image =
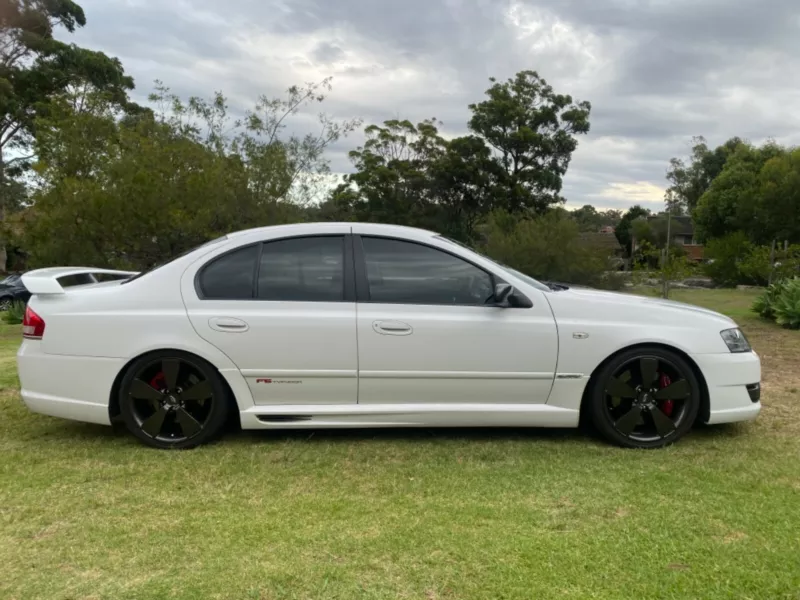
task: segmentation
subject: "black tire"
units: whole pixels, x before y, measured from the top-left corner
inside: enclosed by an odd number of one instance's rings
[[[188,449],[211,441],[221,434],[229,415],[229,402],[226,389],[217,370],[205,360],[188,353],[170,350],[154,352],[139,358],[130,365],[121,382],[119,397],[120,413],[129,431],[146,444],[159,449]]]
[[[632,448],[659,448],[674,443],[689,431],[696,419],[701,403],[701,386],[694,371],[684,358],[672,351],[658,347],[641,346],[622,352],[610,359],[593,377],[588,398],[588,414],[593,425],[606,439],[620,446]]]
[[[9,310],[13,304],[14,298],[10,296],[5,296],[0,299],[0,312],[5,312]]]

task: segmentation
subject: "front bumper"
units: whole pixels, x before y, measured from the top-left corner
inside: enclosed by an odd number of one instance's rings
[[[760,393],[761,368],[759,356],[754,352],[741,353],[711,354],[697,354],[691,356],[702,372],[707,384],[709,396],[709,411],[707,423],[713,424],[752,420],[756,418],[761,410]]]

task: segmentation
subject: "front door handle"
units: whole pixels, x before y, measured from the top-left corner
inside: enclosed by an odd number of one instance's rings
[[[238,333],[247,331],[249,328],[248,324],[244,321],[240,319],[228,317],[222,318],[213,318],[209,319],[209,325],[212,329],[223,332]]]
[[[374,321],[372,325],[374,332],[384,335],[396,335],[401,336],[413,334],[413,329],[409,324],[398,321]]]

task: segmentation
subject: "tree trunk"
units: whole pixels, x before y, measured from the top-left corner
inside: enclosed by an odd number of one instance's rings
[[[6,242],[5,238],[2,234],[2,230],[5,226],[5,217],[6,207],[8,203],[7,194],[7,188],[5,178],[5,166],[2,151],[0,148],[0,270],[4,275],[7,271],[7,259]]]
[[[772,283],[774,269],[775,257],[776,241],[774,238],[771,245],[769,270],[768,281],[768,285],[771,285]]]

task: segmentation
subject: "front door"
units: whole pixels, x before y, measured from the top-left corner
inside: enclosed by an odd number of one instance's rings
[[[347,404],[357,402],[357,378],[356,311],[351,268],[346,270],[345,265],[352,264],[350,238],[344,235],[319,235],[269,240],[226,251],[213,257],[198,269],[188,269],[182,287],[190,321],[200,336],[224,352],[238,366],[249,385],[256,404]]]
[[[355,237],[359,301],[358,308],[359,403],[546,403],[554,379],[557,355],[557,331],[549,305],[541,293],[535,290],[525,290],[533,302],[532,308],[501,308],[489,305],[497,276],[456,254],[428,244],[374,236]]]

